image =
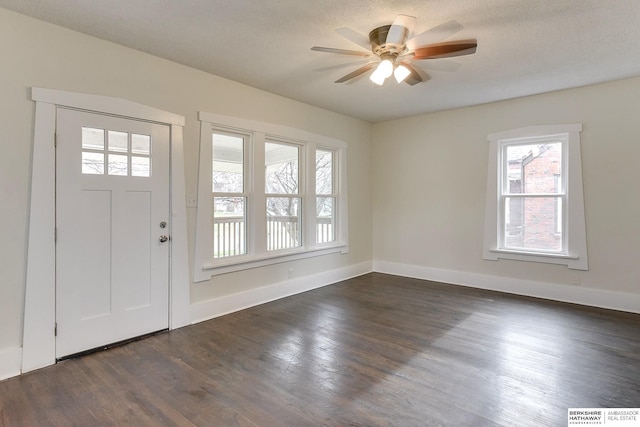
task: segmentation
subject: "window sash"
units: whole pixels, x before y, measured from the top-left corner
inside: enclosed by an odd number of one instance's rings
[[[272,139],[267,139],[264,144],[265,150],[265,194],[271,196],[280,195],[284,196],[295,195],[300,195],[303,182],[303,178],[305,175],[304,163],[300,160],[304,157],[305,151],[305,146],[301,145],[284,142]],[[269,179],[271,175],[269,172],[269,167],[279,163],[285,167],[291,161],[287,162],[283,161],[270,163],[267,157],[266,149],[267,145],[274,146],[282,146],[281,150],[285,150],[296,149],[295,163],[295,177],[293,177],[291,181],[295,181],[295,185],[291,182],[286,182],[286,180],[280,180],[280,188],[287,190],[287,186],[294,186],[289,191],[281,192],[270,190],[269,187],[277,187],[278,182],[270,185]],[[282,174],[290,173],[292,171],[286,171],[279,171]]]
[[[303,199],[298,196],[279,196],[267,195],[267,201],[266,214],[267,222],[266,239],[268,252],[289,250],[302,247],[304,243],[303,232],[304,219],[303,218]],[[269,202],[276,202],[275,205],[283,203],[290,206],[287,210],[293,209],[295,212],[284,212],[282,209],[274,214],[270,213]]]
[[[336,166],[336,154],[335,150],[318,147],[315,152],[316,162],[316,195],[336,196],[336,180],[335,176]],[[329,191],[323,191],[322,189],[318,190],[318,171],[318,154],[327,152],[330,156],[330,177],[328,180],[331,187]]]
[[[551,194],[547,195],[518,195],[502,195],[499,202],[500,222],[498,229],[498,249],[538,253],[561,254],[567,255],[567,240],[565,235],[562,231],[562,227],[557,226],[566,222],[565,209],[558,210],[557,205],[566,206],[567,202],[566,195]],[[545,199],[550,199],[546,210],[547,216],[552,210],[552,217],[545,225],[543,219],[532,223],[526,221],[526,201],[531,200],[540,200],[543,204]],[[537,240],[547,239],[556,244],[559,237],[560,246],[554,250],[550,245],[546,247],[531,242],[536,239],[528,233],[529,228],[535,228],[536,232]],[[512,216],[516,216],[518,212],[513,212],[509,203],[510,199],[520,200],[521,217],[520,221],[513,221]],[[523,240],[522,244],[515,244],[519,240]],[[529,244],[523,242],[528,240]]]
[[[213,259],[230,258],[246,255],[248,251],[247,242],[247,212],[248,198],[241,195],[231,195],[228,193],[214,193],[211,201],[213,206],[211,219],[212,225],[212,231]],[[242,199],[242,211],[240,215],[232,215],[216,216],[217,212],[215,208],[215,203],[216,199]]]
[[[322,194],[316,196],[316,214],[315,218],[316,222],[315,238],[318,245],[333,243],[336,239],[337,227],[336,228],[337,197],[329,196]],[[318,204],[320,199],[330,200],[331,202],[330,210],[331,210],[330,216],[320,215]],[[327,204],[323,201],[322,205]]]

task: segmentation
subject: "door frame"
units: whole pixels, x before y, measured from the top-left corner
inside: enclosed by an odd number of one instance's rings
[[[184,167],[183,132],[185,117],[124,99],[119,98],[32,87],[31,98],[35,103],[34,139],[31,178],[30,206],[22,357],[22,373],[55,364],[55,338],[54,331],[56,319],[55,310],[55,150],[56,110],[59,106],[102,114],[115,115],[130,119],[152,121],[170,126],[170,181],[171,243],[169,255],[169,329],[175,329],[190,324],[190,289],[188,265],[187,221]]]

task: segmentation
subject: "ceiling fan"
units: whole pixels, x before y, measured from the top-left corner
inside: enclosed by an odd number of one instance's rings
[[[342,36],[365,49],[367,51],[353,50],[314,46],[310,50],[330,53],[362,57],[370,60],[365,65],[349,73],[334,82],[342,84],[375,68],[370,78],[376,84],[383,85],[386,79],[393,74],[398,83],[403,81],[413,86],[430,78],[422,69],[411,64],[412,61],[452,57],[472,54],[476,52],[477,40],[464,40],[418,45],[426,40],[432,40],[437,37],[442,40],[463,28],[457,21],[452,20],[414,36],[413,31],[416,21],[416,17],[399,14],[391,25],[386,25],[373,29],[367,37],[349,28],[340,28],[336,30]]]

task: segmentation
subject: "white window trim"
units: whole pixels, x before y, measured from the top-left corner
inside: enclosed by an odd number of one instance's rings
[[[55,151],[54,146],[56,123],[56,109],[61,106],[104,114],[110,114],[135,119],[152,121],[169,125],[171,136],[171,186],[172,236],[169,284],[170,289],[169,328],[173,329],[190,324],[190,286],[189,281],[183,145],[183,128],[186,120],[182,116],[123,99],[111,97],[33,87],[31,91],[31,98],[35,103],[34,144],[32,166],[25,302],[23,333],[22,373],[55,364],[55,243],[54,239],[55,217]]]
[[[289,127],[246,119],[199,111],[199,119],[201,123],[198,182],[198,200],[196,216],[196,232],[194,257],[193,282],[209,281],[212,276],[279,263],[336,253],[347,253],[349,249],[348,244],[348,215],[346,170],[347,144],[342,141]],[[315,194],[300,188],[300,194],[307,193],[307,202],[304,207],[303,217],[309,219],[304,227],[303,247],[267,253],[265,248],[257,248],[256,253],[221,259],[213,261],[211,238],[212,233],[211,226],[211,134],[215,129],[250,135],[250,154],[247,160],[251,169],[252,183],[246,183],[253,186],[251,193],[253,198],[248,204],[250,209],[259,209],[266,204],[264,173],[255,173],[257,165],[264,165],[264,152],[253,148],[267,140],[289,142],[306,145],[305,155],[300,158],[306,169],[315,171],[315,157],[308,154],[315,151],[315,147],[335,150],[335,167],[338,202],[336,228],[336,241],[329,243],[310,246],[308,237],[315,234]],[[264,225],[258,221],[252,221],[247,229],[248,243],[254,236],[267,234]],[[314,188],[315,173],[308,173],[300,181],[306,180],[306,188]]]
[[[489,149],[483,254],[483,259],[496,261],[502,259],[566,265],[569,269],[588,270],[588,266],[582,176],[580,140],[581,124],[562,124],[560,125],[549,125],[533,126],[505,131],[488,135]],[[565,254],[528,251],[522,251],[501,249],[498,242],[499,230],[501,223],[498,205],[500,179],[499,175],[500,171],[499,157],[500,141],[522,138],[541,137],[555,134],[567,134],[567,155],[565,161],[568,181],[566,185],[568,197],[567,215],[565,224],[566,228],[567,250]]]

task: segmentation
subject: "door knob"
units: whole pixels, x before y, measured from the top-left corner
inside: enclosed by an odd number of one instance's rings
[[[169,239],[169,237],[165,235],[161,235],[159,239],[160,242],[163,243],[168,241]]]

